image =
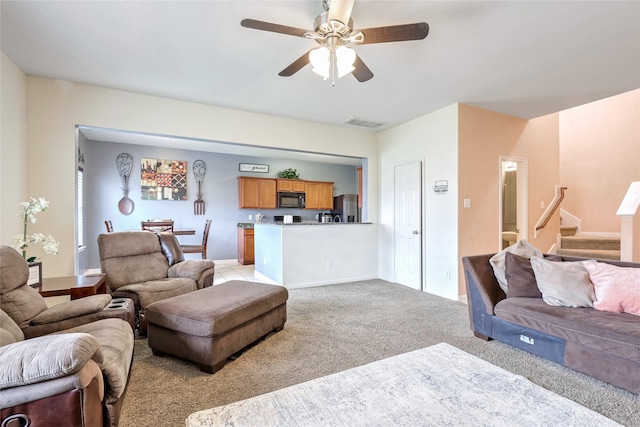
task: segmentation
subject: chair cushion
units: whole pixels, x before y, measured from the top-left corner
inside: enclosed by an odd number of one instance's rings
[[[3,294],[19,287],[26,283],[29,275],[29,269],[26,260],[15,250],[8,246],[0,246],[0,294]]]
[[[39,314],[48,308],[43,298],[38,291],[27,284],[0,295],[0,305],[5,312],[23,329],[28,326],[30,321]]]
[[[186,277],[195,281],[199,280],[203,272],[216,266],[213,260],[193,260],[187,260],[176,264],[169,268],[168,276],[174,278],[180,277],[184,278]]]
[[[99,343],[93,336],[86,333],[67,333],[59,335],[50,335],[35,338],[0,347],[0,364],[3,368],[0,372],[0,389],[15,387],[44,381],[65,376],[80,370],[88,360],[92,359],[98,363],[103,362],[103,355]]]
[[[166,278],[164,279],[132,284],[118,288],[118,293],[132,293],[136,295],[142,309],[144,309],[154,302],[195,291],[197,288],[196,282],[188,278]]]
[[[100,312],[111,302],[111,295],[101,294],[78,299],[55,305],[39,314],[30,321],[30,325],[37,325],[54,323],[60,321],[85,315]]]
[[[0,309],[0,346],[5,345],[24,340],[25,338],[24,334],[20,328],[7,313]]]
[[[64,333],[73,332],[83,332],[92,335],[99,344],[101,348],[103,359],[100,364],[102,370],[104,375],[106,385],[105,390],[105,399],[107,403],[113,402],[119,398],[124,393],[128,378],[132,360],[134,344],[134,336],[130,325],[124,320],[112,318],[113,319],[105,319],[83,325],[64,331]]]
[[[168,266],[169,268],[167,259],[162,252],[158,244],[158,251],[154,253],[106,259],[101,260],[102,271],[107,274],[109,282],[109,287],[113,290],[134,283],[139,283],[167,278]],[[155,236],[152,233],[147,233]]]
[[[154,233],[139,231],[141,232],[118,232],[98,235],[98,242],[101,270],[108,275],[109,286],[113,291],[121,286],[166,278],[169,265],[167,259],[163,253],[158,236]]]

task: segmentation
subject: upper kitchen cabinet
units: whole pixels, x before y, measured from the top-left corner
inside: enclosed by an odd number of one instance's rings
[[[333,182],[319,182],[305,181],[306,205],[306,209],[325,210],[329,210],[333,209]]]
[[[301,193],[305,192],[305,181],[292,179],[277,179],[277,192],[297,192]]]
[[[238,200],[240,208],[251,208],[274,209],[277,207],[276,194],[276,179],[270,179],[247,177],[238,177],[238,189],[239,191]]]

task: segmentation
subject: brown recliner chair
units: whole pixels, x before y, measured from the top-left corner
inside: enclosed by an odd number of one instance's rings
[[[28,425],[37,426],[61,425],[94,426],[117,426],[128,382],[133,353],[134,339],[131,324],[120,318],[103,318],[123,314],[102,307],[112,298],[108,295],[99,295],[59,304],[49,309],[37,291],[26,284],[29,274],[28,263],[12,248],[3,245],[0,249],[0,372],[0,424],[10,426]],[[133,303],[128,313],[133,320]]]
[[[121,304],[112,304],[112,296],[107,294],[95,295],[61,303],[49,308],[37,290],[27,284],[28,274],[28,264],[18,252],[9,246],[0,246],[0,306],[15,322],[20,327],[26,338],[30,338],[56,332],[92,322],[100,319],[111,318],[120,318],[129,322],[134,327],[134,319],[133,302],[123,300]]]
[[[213,282],[215,263],[210,260],[185,260],[175,235],[168,233],[155,233],[148,231],[126,231],[98,235],[98,244],[101,268],[107,277],[107,282],[113,296],[131,298],[135,304],[139,326],[138,332],[140,336],[146,336],[146,323],[144,315],[147,306],[155,302],[211,286]]]

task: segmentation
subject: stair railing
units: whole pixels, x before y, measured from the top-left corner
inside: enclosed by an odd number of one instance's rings
[[[554,198],[548,206],[538,222],[535,227],[534,233],[534,237],[537,237],[541,229],[543,229],[548,223],[550,219],[557,210],[561,203],[564,198],[564,191],[568,188],[556,184],[555,189],[555,194]]]
[[[637,216],[640,205],[640,181],[632,182],[625,196],[616,213],[621,219],[620,259],[623,261],[636,261],[640,260],[640,230],[638,226],[634,231],[634,222],[638,222],[633,218]],[[634,260],[634,243],[635,241],[635,250],[636,255]]]

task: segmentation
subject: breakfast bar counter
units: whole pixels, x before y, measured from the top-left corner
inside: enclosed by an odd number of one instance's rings
[[[334,223],[302,222],[289,224],[277,223],[254,223],[255,267],[256,272],[288,288],[306,287],[377,278],[377,227],[370,223]]]

